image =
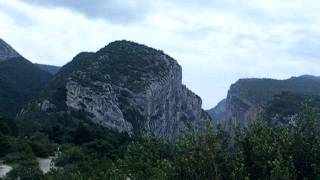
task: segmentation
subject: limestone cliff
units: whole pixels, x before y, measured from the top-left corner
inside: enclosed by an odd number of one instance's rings
[[[306,95],[320,95],[320,84],[319,77],[303,75],[305,76],[293,77],[289,79],[284,80],[266,79],[241,79],[232,85],[231,86],[228,92],[225,109],[225,113],[223,116],[226,118],[221,123],[229,129],[230,129],[237,124],[243,128],[247,127],[253,121],[257,119],[264,110],[267,103],[272,100],[273,97],[283,92],[289,92],[297,94]]]
[[[116,41],[103,48],[95,53],[81,53],[59,71],[43,97],[37,101],[49,101],[52,108],[46,109],[46,111],[55,112],[62,111],[66,112],[75,110],[85,112],[90,120],[94,122],[121,132],[128,132],[129,134],[141,132],[146,132],[158,138],[163,138],[173,141],[180,135],[193,130],[200,131],[205,128],[206,123],[209,119],[207,115],[201,108],[202,101],[198,96],[185,87],[182,83],[182,71],[180,65],[172,58],[161,51],[150,48],[146,46],[127,41]]]
[[[223,124],[225,120],[226,110],[227,103],[227,99],[224,99],[220,101],[214,108],[207,110],[209,116],[211,117],[214,128],[215,126],[216,128],[217,124]]]

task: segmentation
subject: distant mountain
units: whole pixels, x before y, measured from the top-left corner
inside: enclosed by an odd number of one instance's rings
[[[38,68],[30,62],[18,54],[12,47],[2,40],[0,40],[0,59],[1,57],[0,66],[0,114],[11,116],[15,116],[25,104],[38,95],[40,91],[44,88],[45,84],[49,82],[52,76],[50,74],[43,71]]]
[[[226,99],[224,99],[218,103],[215,107],[209,110],[207,110],[207,111],[209,115],[213,120],[212,122],[215,127],[218,123],[222,124],[225,119],[226,109]]]
[[[69,63],[61,68],[40,99],[29,105],[19,117],[20,121],[25,123],[22,127],[26,127],[31,124],[46,125],[53,127],[61,126],[60,122],[69,122],[63,124],[75,124],[84,119],[89,121],[120,132],[126,132],[130,134],[148,133],[158,138],[163,138],[173,141],[179,136],[184,133],[194,131],[200,131],[204,129],[209,118],[206,113],[201,107],[202,102],[200,97],[193,93],[182,84],[182,70],[180,65],[172,58],[161,51],[139,44],[127,41],[117,41],[111,43],[105,47],[94,53],[84,52],[79,54]],[[63,117],[64,120],[57,121]],[[28,121],[32,118],[32,122]]]
[[[290,92],[295,94],[306,95],[314,95],[312,96],[320,95],[320,77],[313,76],[307,75],[295,77],[285,80],[263,79],[241,79],[231,86],[229,90],[226,102],[226,106],[225,113],[223,122],[226,126],[231,127],[238,123],[242,127],[247,127],[251,122],[257,118],[259,113],[263,110],[266,104],[271,100],[274,95],[280,94],[283,92]],[[218,117],[212,117],[214,120]]]
[[[57,66],[43,64],[39,64],[35,63],[36,66],[42,70],[47,72],[53,75],[54,75],[58,72],[61,67]]]
[[[0,61],[5,60],[11,58],[20,57],[20,56],[11,46],[1,39],[0,40]]]

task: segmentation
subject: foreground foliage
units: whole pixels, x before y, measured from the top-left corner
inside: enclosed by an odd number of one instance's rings
[[[20,137],[19,133],[15,132],[15,126],[8,119],[0,118],[0,147],[1,157],[7,164],[13,164],[14,170],[9,173],[7,179],[14,179],[18,177],[22,179],[115,179],[123,180],[128,178],[140,180],[149,179],[268,179],[320,179],[320,121],[318,113],[312,109],[308,109],[292,128],[281,127],[270,127],[266,121],[258,120],[247,129],[236,128],[232,136],[223,130],[220,126],[214,131],[209,125],[207,131],[202,134],[190,133],[181,138],[174,144],[169,144],[164,141],[154,139],[146,134],[139,137],[132,137],[122,141],[113,141],[103,136],[96,137],[96,131],[87,127],[80,126],[70,135],[70,142],[57,145],[43,133],[37,132],[28,137]],[[44,157],[54,154],[59,145],[58,157],[55,161],[57,168],[47,174],[43,175],[37,166],[36,157]],[[106,136],[111,135],[106,132]]]

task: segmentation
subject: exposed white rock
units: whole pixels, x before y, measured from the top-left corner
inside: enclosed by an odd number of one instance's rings
[[[55,108],[55,105],[51,103],[49,102],[51,101],[44,99],[46,100],[44,100],[40,103],[38,104],[38,108],[39,107],[41,111],[48,111],[50,109]]]
[[[2,164],[0,164],[0,178],[2,178],[6,176],[13,168],[10,166]]]
[[[50,172],[51,169],[56,168],[53,161],[55,157],[51,156],[47,158],[37,158],[39,165],[40,170],[45,174],[49,172]]]
[[[130,123],[124,120],[124,117],[115,100],[115,93],[111,89],[111,85],[101,83],[103,91],[94,91],[88,87],[84,87],[78,83],[72,80],[71,80],[66,83],[67,95],[66,103],[68,107],[78,110],[84,110],[93,115],[89,117],[95,122],[108,127],[116,129],[121,132],[125,131],[131,133],[132,127]]]

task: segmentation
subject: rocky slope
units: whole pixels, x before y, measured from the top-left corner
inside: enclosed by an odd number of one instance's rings
[[[20,56],[11,46],[1,39],[0,40],[0,61],[5,60],[11,58],[20,57]]]
[[[9,116],[14,116],[24,105],[37,96],[44,87],[50,80],[52,76],[49,74],[39,69],[30,62],[21,56],[9,45],[2,40],[0,40],[0,103],[0,113]]]
[[[201,107],[202,101],[198,96],[185,87],[182,83],[182,71],[180,66],[174,59],[160,51],[142,45],[127,41],[116,41],[99,50],[95,53],[80,53],[69,63],[60,70],[49,87],[41,98],[22,113],[20,117],[26,117],[30,112],[41,111],[42,116],[46,116],[50,114],[75,111],[84,113],[86,118],[93,122],[120,132],[137,133],[146,132],[158,138],[163,138],[173,141],[180,135],[193,130],[200,131],[205,127],[208,117]]]
[[[215,120],[211,122],[213,122],[213,126],[216,126],[217,124],[221,124],[223,123],[225,119],[226,109],[226,104],[227,100],[225,99],[224,99],[220,101],[214,108],[207,110],[209,116]]]
[[[291,92],[296,94],[307,95],[320,95],[320,78],[318,77],[305,75],[298,77],[293,77],[289,79],[285,80],[263,79],[241,79],[231,86],[227,96],[225,114],[225,118],[222,123],[229,128],[233,127],[235,124],[239,124],[243,128],[248,126],[252,121],[256,119],[263,110],[266,104],[271,100],[274,95],[280,94],[283,92]],[[211,117],[216,121],[217,117]]]
[[[273,127],[286,127],[291,128],[297,125],[299,120],[305,120],[305,117],[304,117],[309,110],[311,110],[307,108],[312,108],[312,110],[319,114],[320,110],[320,96],[312,95],[304,95],[291,93],[287,92],[282,93],[274,96],[271,101],[268,102],[263,109],[261,115],[268,124]]]

